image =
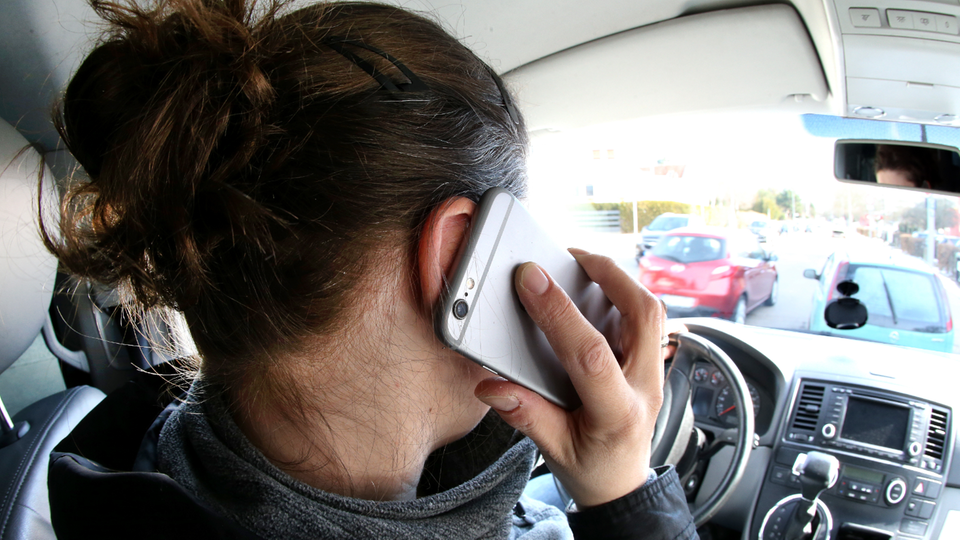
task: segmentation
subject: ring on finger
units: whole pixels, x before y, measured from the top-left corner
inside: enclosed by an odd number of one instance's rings
[[[662,348],[666,348],[669,344],[670,340],[669,335],[664,335],[661,337],[660,346]]]

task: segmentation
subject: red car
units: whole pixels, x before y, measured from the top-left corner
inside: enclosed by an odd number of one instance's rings
[[[775,263],[776,257],[763,249],[756,235],[741,230],[702,227],[677,229],[663,236],[657,245],[640,259],[640,282],[664,301],[670,316],[703,316],[727,318],[742,324],[748,312],[761,304],[775,305],[778,294],[778,277]]]

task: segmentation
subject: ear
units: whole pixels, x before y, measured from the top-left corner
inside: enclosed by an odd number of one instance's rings
[[[431,212],[423,228],[419,242],[417,266],[420,284],[421,305],[425,312],[431,312],[439,299],[446,281],[450,277],[457,260],[466,244],[467,233],[477,205],[472,200],[462,197],[447,199]]]

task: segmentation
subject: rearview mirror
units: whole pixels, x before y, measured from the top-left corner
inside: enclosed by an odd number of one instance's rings
[[[853,140],[837,140],[835,148],[835,174],[838,180],[854,183],[870,183],[919,191],[952,194],[960,193],[960,153],[954,147],[924,143],[909,143],[885,141]]]
[[[805,269],[803,272],[803,277],[815,280],[819,280],[820,278],[819,274],[813,269]]]

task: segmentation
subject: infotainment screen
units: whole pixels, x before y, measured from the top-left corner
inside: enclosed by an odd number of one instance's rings
[[[852,396],[848,399],[841,437],[847,440],[869,444],[902,451],[907,436],[911,412],[910,408],[869,400],[865,400]]]

